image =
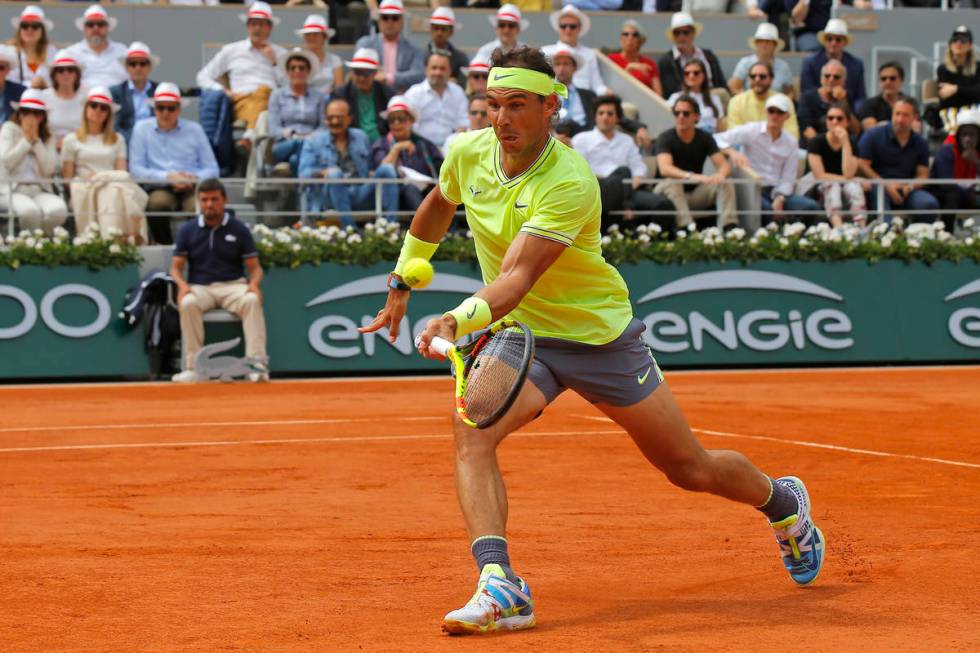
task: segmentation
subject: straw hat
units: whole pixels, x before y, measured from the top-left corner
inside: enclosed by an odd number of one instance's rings
[[[387,119],[390,113],[397,111],[403,111],[412,116],[413,121],[418,121],[418,112],[407,100],[404,95],[394,95],[388,102],[387,109],[379,114],[383,119]]]
[[[95,86],[89,91],[86,99],[86,103],[94,103],[103,104],[109,106],[113,114],[117,112],[120,109],[120,105],[112,101],[111,93],[107,87],[103,86]]]
[[[119,62],[125,66],[126,62],[130,59],[148,59],[154,67],[158,66],[160,62],[160,57],[153,54],[150,48],[146,43],[138,41],[134,41],[128,47],[126,55],[119,58]]]
[[[295,47],[284,53],[278,58],[277,65],[279,69],[284,75],[288,75],[287,68],[287,63],[290,59],[297,58],[302,58],[309,64],[310,70],[309,77],[312,78],[316,76],[319,71],[320,63],[317,56],[312,52],[303,48]]]
[[[576,18],[580,24],[579,36],[584,37],[590,29],[592,20],[577,7],[571,4],[566,4],[559,10],[551,13],[549,17],[550,23],[553,29],[560,34],[560,20],[562,16],[570,15]]]
[[[306,34],[324,34],[328,39],[335,34],[335,30],[329,27],[326,17],[322,15],[312,14],[307,16],[301,29],[297,30],[296,34],[302,36]]]
[[[395,15],[400,16],[404,14],[404,7],[401,0],[382,0],[377,11],[381,15]]]
[[[19,16],[12,17],[10,21],[14,29],[19,29],[20,24],[25,22],[34,23],[41,23],[45,28],[46,32],[50,33],[54,26],[53,22],[45,17],[43,9],[35,5],[27,5],[22,11]]]
[[[119,21],[114,17],[110,17],[102,6],[97,4],[93,4],[85,11],[83,15],[75,20],[75,25],[79,31],[84,31],[85,22],[101,20],[108,23],[108,31],[113,31],[116,27]]]
[[[465,66],[460,69],[464,75],[469,75],[471,72],[476,73],[482,73],[489,74],[490,67],[489,62],[479,59],[474,58],[474,59],[470,61],[469,66]]]
[[[57,68],[73,67],[78,69],[80,75],[84,73],[85,66],[67,49],[62,49],[56,53],[49,70],[53,71]]]
[[[154,106],[160,102],[179,103],[182,108],[189,106],[189,99],[183,98],[179,88],[176,84],[169,82],[162,82],[156,88],[152,100]]]
[[[507,3],[501,6],[498,10],[495,15],[488,15],[489,22],[494,28],[500,22],[509,22],[518,24],[521,30],[525,30],[529,25],[529,21],[523,18],[521,11],[516,5]]]
[[[702,32],[704,27],[703,24],[696,22],[690,14],[686,12],[677,12],[671,15],[670,25],[665,31],[666,39],[672,43],[674,42],[673,30],[691,26],[694,30],[694,37],[697,38]]]
[[[824,30],[818,32],[817,39],[820,44],[824,45],[827,35],[833,35],[845,37],[846,45],[850,45],[853,38],[849,35],[847,23],[843,19],[831,18],[827,23]]]
[[[583,65],[583,61],[580,55],[574,50],[562,42],[549,47],[545,50],[545,53],[552,62],[559,56],[565,56],[571,58],[575,63],[576,69],[580,69]]]
[[[27,88],[22,94],[19,101],[10,103],[14,110],[19,110],[22,108],[26,110],[34,110],[47,112],[50,110],[45,101],[43,92],[39,89]]]
[[[462,27],[462,24],[456,21],[455,15],[452,9],[448,7],[437,7],[433,12],[429,20],[430,25],[441,25],[453,28]]]
[[[279,24],[280,18],[274,16],[270,5],[260,0],[257,0],[248,7],[246,14],[240,14],[239,17],[246,24],[248,20],[253,19],[265,20],[270,22],[274,26]]]
[[[376,50],[369,48],[360,48],[355,51],[354,57],[349,61],[344,63],[348,68],[370,70],[378,70],[380,67],[380,61],[379,56]]]
[[[784,40],[779,38],[778,29],[772,23],[764,22],[759,24],[754,35],[747,39],[750,48],[754,49],[756,41],[761,40],[772,41],[776,42],[776,53],[784,50],[786,45]]]

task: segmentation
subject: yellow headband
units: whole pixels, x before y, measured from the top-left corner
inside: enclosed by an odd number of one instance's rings
[[[487,89],[498,88],[519,89],[528,91],[546,97],[556,93],[563,98],[567,98],[568,94],[567,89],[564,84],[556,81],[544,73],[524,68],[505,68],[495,67],[490,70]]]

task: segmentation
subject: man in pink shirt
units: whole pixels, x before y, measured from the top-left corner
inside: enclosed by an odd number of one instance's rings
[[[421,50],[402,37],[405,19],[405,13],[401,0],[382,0],[378,10],[380,33],[362,37],[357,42],[357,48],[371,48],[381,55],[381,66],[376,79],[399,93],[424,79],[425,75],[425,56]]]

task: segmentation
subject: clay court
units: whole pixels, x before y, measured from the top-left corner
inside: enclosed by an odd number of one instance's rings
[[[530,631],[479,638],[450,638],[440,632],[441,615],[467,601],[477,580],[453,488],[448,379],[283,381],[262,385],[104,385],[0,387],[0,648],[4,651],[483,651],[693,651],[806,650],[810,651],[975,650],[980,644],[980,623],[973,575],[980,489],[980,438],[977,434],[980,367],[666,374],[693,427],[708,448],[739,448],[770,474],[794,473],[806,480],[829,551],[818,583],[802,590],[789,581],[762,516],[745,507],[675,489],[648,465],[625,434],[579,397],[566,393],[542,417],[504,442],[499,456],[510,491],[511,557],[534,591],[539,627]]]

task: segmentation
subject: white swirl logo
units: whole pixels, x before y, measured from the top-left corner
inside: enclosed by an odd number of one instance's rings
[[[972,307],[964,307],[953,312],[948,319],[948,330],[952,338],[961,345],[972,348],[980,348],[980,308]],[[980,293],[980,278],[960,287],[945,297],[943,301],[947,302]]]

